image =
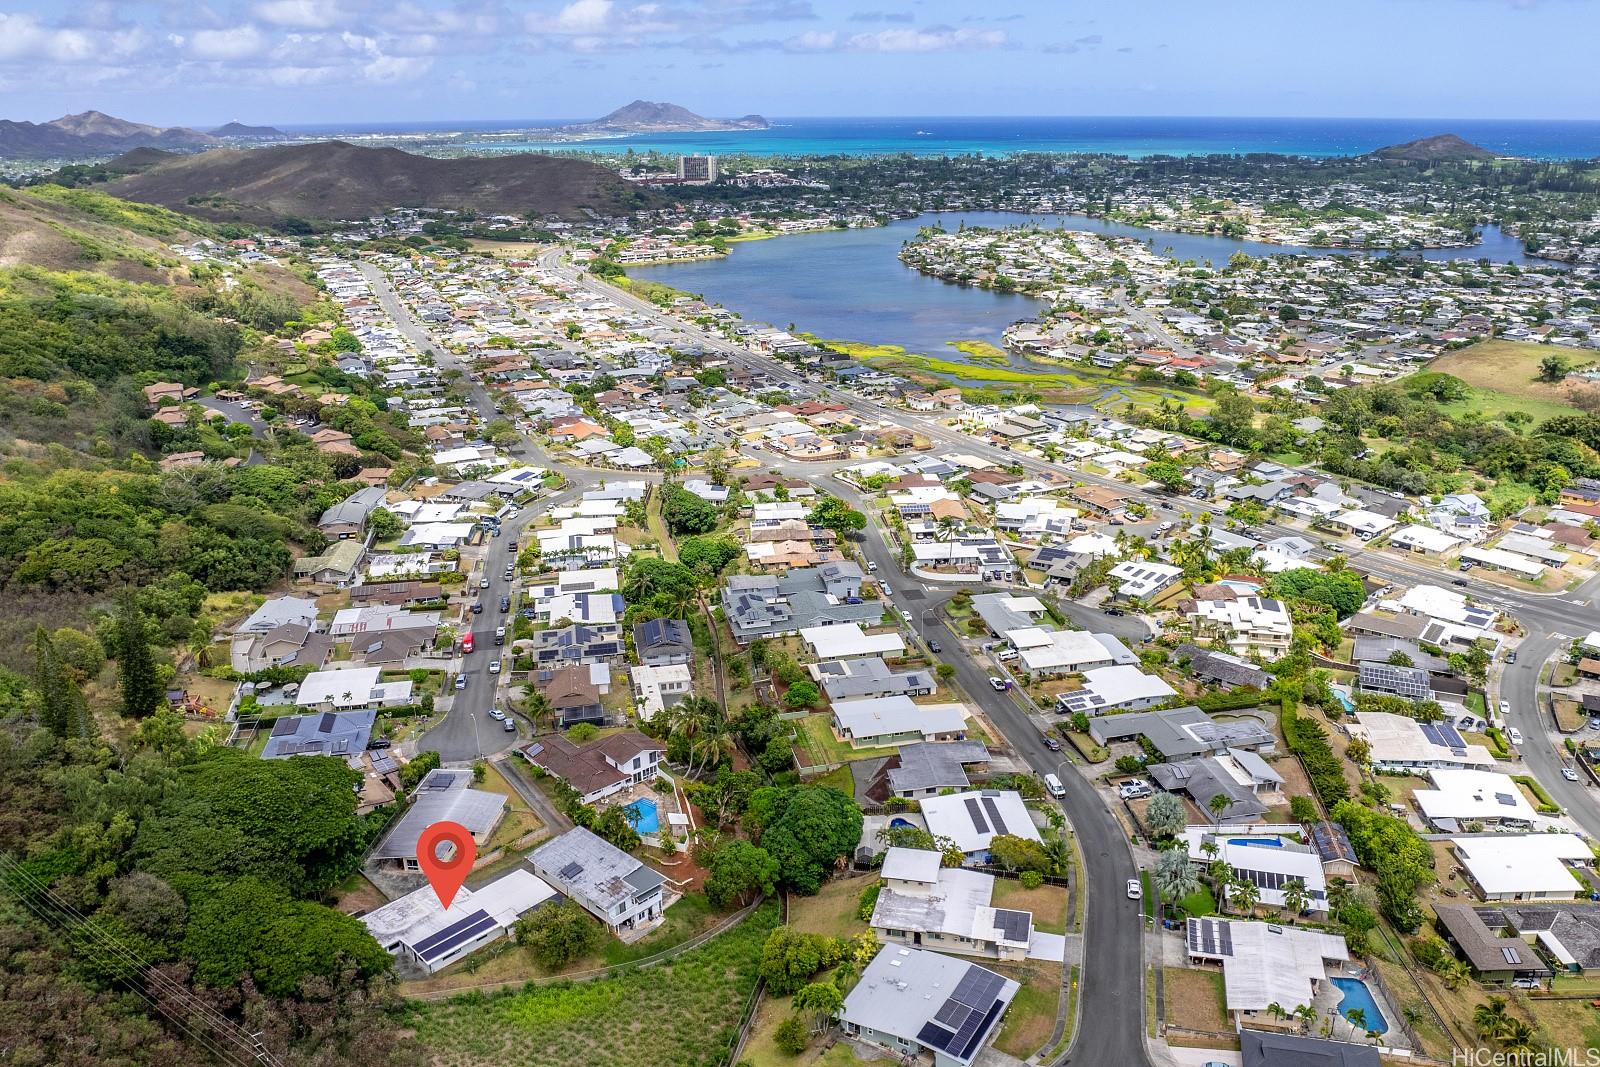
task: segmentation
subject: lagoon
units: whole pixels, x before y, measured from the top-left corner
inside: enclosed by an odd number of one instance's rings
[[[1331,251],[1155,230],[1074,214],[1031,215],[1007,212],[953,212],[928,214],[879,227],[792,235],[737,243],[725,259],[628,269],[629,275],[699,294],[750,319],[809,332],[826,339],[901,346],[913,353],[963,361],[951,342],[970,339],[998,345],[1007,325],[1044,313],[1046,304],[1031,297],[960,286],[925,276],[899,262],[898,251],[924,226],[939,224],[945,228],[1033,225],[1129,236],[1149,242],[1154,251],[1221,266],[1236,251],[1259,257],[1276,254],[1331,255]],[[1477,246],[1429,250],[1419,254],[1433,260],[1490,258],[1499,261],[1539,264],[1524,254],[1520,242],[1493,227],[1486,227]]]

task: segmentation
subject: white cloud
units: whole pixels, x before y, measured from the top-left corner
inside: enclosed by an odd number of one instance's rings
[[[605,30],[610,22],[615,0],[574,0],[558,13],[551,28],[562,33],[592,34]]]
[[[196,58],[206,60],[239,60],[258,54],[263,50],[264,40],[261,34],[253,25],[247,24],[241,26],[218,30],[203,29],[195,31],[187,40],[187,50]]]
[[[99,58],[94,38],[88,33],[75,29],[52,28],[41,25],[35,17],[25,14],[11,15],[0,13],[0,60],[25,59],[44,59],[60,63],[77,63]]]
[[[801,34],[784,41],[784,47],[791,51],[836,51],[890,53],[924,53],[946,51],[959,48],[976,49],[999,48],[1007,43],[1006,33],[998,30],[956,29],[935,27],[926,29],[895,28],[866,33],[843,35],[833,31],[815,31]]]
[[[346,17],[338,5],[321,0],[265,0],[254,5],[252,11],[261,20],[277,26],[302,28],[325,29],[342,22]]]

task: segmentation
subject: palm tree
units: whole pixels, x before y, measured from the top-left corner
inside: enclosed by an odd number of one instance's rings
[[[1267,1006],[1266,1010],[1270,1016],[1277,1020],[1284,1018],[1287,1014],[1284,1008],[1278,1002],[1274,1001]]]
[[[1453,991],[1459,989],[1471,976],[1470,968],[1462,961],[1453,959],[1443,961],[1435,968],[1447,990]]]
[[[1350,1023],[1356,1028],[1363,1031],[1367,1031],[1367,1019],[1364,1009],[1358,1007],[1345,1010],[1345,1016]]]
[[[1254,882],[1244,878],[1236,878],[1228,885],[1227,890],[1239,906],[1240,913],[1246,916],[1250,916],[1260,899],[1260,889]]]
[[[1473,1020],[1479,1036],[1486,1038],[1497,1038],[1504,1034],[1511,1019],[1508,1013],[1505,997],[1491,996],[1487,1003],[1477,1005],[1473,1013]]]
[[[1154,870],[1154,882],[1162,900],[1175,904],[1198,889],[1199,879],[1196,867],[1180,848],[1167,850],[1160,855]]]
[[[1534,1051],[1535,1031],[1529,1024],[1519,1019],[1511,1018],[1507,1022],[1500,1035],[1500,1044],[1505,1051],[1513,1053],[1525,1053]]]
[[[1303,1003],[1295,1007],[1291,1014],[1302,1021],[1303,1026],[1307,1029],[1314,1023],[1318,1016],[1317,1010],[1310,1004]]]
[[[813,1028],[820,1029],[832,1023],[843,1007],[843,998],[837,986],[832,982],[812,982],[801,988],[794,997],[793,1005],[796,1011],[808,1013],[822,1024]]]
[[[1226,794],[1219,792],[1212,796],[1207,805],[1213,817],[1214,823],[1214,830],[1219,830],[1221,817],[1233,806],[1234,800]]]
[[[1285,883],[1283,890],[1284,906],[1291,916],[1291,921],[1296,918],[1304,911],[1309,899],[1304,881],[1298,879],[1292,879]]]

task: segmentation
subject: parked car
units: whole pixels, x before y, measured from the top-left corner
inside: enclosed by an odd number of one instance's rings
[[[502,720],[506,717],[504,711],[498,707],[492,707],[488,713],[489,717],[496,720]]]
[[[1141,780],[1133,780],[1120,784],[1119,789],[1119,796],[1125,800],[1141,799],[1151,796],[1153,792],[1149,784]]]
[[[481,614],[483,611],[483,605],[481,601],[477,601],[472,604],[471,609],[471,613],[476,614]]]
[[[1054,736],[1048,735],[1044,735],[1041,739],[1045,747],[1049,750],[1053,752],[1061,750],[1061,744]]]
[[[510,600],[509,596],[502,596],[500,599],[499,610],[503,613],[508,612],[510,607]]]
[[[392,744],[391,739],[378,737],[369,739],[367,747],[372,750],[388,749]]]
[[[464,690],[467,685],[468,679],[466,674],[458,674],[455,679],[453,686],[455,690]]]
[[[1017,650],[1008,648],[998,653],[996,657],[998,661],[1009,661],[1017,658],[1019,654]]]
[[[885,584],[879,583],[880,592],[883,598],[892,598],[894,594],[892,589]]]
[[[1506,652],[1505,662],[1508,664],[1514,664],[1517,659],[1517,652],[1514,650]]]
[[[517,726],[515,720],[509,717],[504,720],[503,728],[505,732],[512,733],[517,733]]]
[[[1062,798],[1067,794],[1064,785],[1055,773],[1047,773],[1044,777],[1044,781],[1045,787],[1049,795],[1055,798]]]
[[[913,617],[910,611],[902,609],[900,613],[905,622],[909,623],[913,621]]]
[[[942,645],[938,640],[929,638],[928,641],[928,646],[930,651],[937,654],[942,652]]]
[[[1580,780],[1578,774],[1574,768],[1569,766],[1564,766],[1561,773],[1564,778],[1571,782],[1577,782]]]
[[[1502,717],[1506,716],[1510,710],[1509,701],[1501,699],[1498,704],[1498,708],[1499,712]]]
[[[479,581],[479,588],[484,589],[489,588],[491,583],[489,578],[486,576]]]
[[[1129,879],[1127,883],[1127,895],[1130,900],[1140,900],[1142,897],[1142,883],[1137,879]]]
[[[1518,728],[1510,727],[1507,731],[1507,736],[1511,743],[1516,746],[1521,746],[1523,743],[1523,736]]]
[[[988,680],[992,688],[998,692],[1005,692],[1011,687],[1011,683],[1007,680],[1000,678],[991,676]]]
[[[1108,616],[1125,616],[1127,612],[1123,609],[1114,607],[1108,607],[1103,609],[1103,613]]]
[[[1538,989],[1542,987],[1542,983],[1538,979],[1532,978],[1518,978],[1513,980],[1512,984],[1514,988],[1529,989]]]
[[[1466,587],[1469,583],[1464,579],[1459,578],[1452,581],[1452,585],[1460,587]]]
[[[867,569],[868,573],[875,573],[877,570],[877,566],[876,562],[868,560],[867,565]]]
[[[489,668],[489,672],[493,675],[501,674],[502,666],[502,662],[498,659],[491,661]]]

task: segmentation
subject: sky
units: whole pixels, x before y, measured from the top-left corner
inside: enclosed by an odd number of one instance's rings
[[[636,98],[671,101],[708,116],[1161,115],[1600,119],[1600,80],[1593,75],[1593,44],[1600,39],[1600,0],[914,0],[213,0],[0,0],[0,118],[41,121],[90,108],[158,125],[311,124],[592,118]]]

